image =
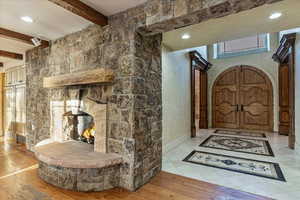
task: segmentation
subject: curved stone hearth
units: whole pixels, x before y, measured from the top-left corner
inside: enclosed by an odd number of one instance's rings
[[[120,176],[120,166],[122,162],[122,157],[116,154],[107,154],[95,152],[93,150],[93,146],[82,142],[74,141],[68,141],[70,142],[60,143],[54,142],[43,145],[38,144],[35,148],[35,154],[39,162],[39,168],[38,172],[40,177],[46,182],[61,188],[71,190],[88,192],[97,191],[101,191],[113,188],[119,186]]]

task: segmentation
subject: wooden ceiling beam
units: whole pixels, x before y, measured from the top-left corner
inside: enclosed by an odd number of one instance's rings
[[[102,14],[91,7],[87,5],[79,0],[47,0],[75,14],[84,18],[89,21],[93,22],[93,23],[98,25],[103,26],[107,25],[108,23],[107,17]]]
[[[30,40],[35,37],[31,36],[20,33],[3,28],[0,27],[0,37],[2,37],[12,39],[23,42],[24,43],[31,45],[33,45],[33,42]],[[47,47],[49,46],[49,42],[45,40],[41,40],[41,46],[43,47]]]
[[[0,57],[4,57],[18,60],[23,60],[23,55],[21,54],[16,53],[12,52],[4,51],[5,50],[0,50]]]

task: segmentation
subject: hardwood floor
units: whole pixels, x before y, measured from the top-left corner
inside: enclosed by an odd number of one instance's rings
[[[23,145],[18,145],[11,142],[0,142],[0,156],[1,160],[0,165],[0,200],[230,200],[265,200],[270,199],[263,197],[215,185],[191,179],[168,173],[162,172],[147,184],[135,192],[131,192],[121,189],[115,189],[103,192],[93,193],[82,193],[64,190],[52,186],[40,180],[37,174],[37,162],[32,153],[27,151]]]

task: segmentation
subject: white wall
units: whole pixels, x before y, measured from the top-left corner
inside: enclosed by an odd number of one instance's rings
[[[162,120],[163,132],[162,136],[163,144],[163,152],[167,151],[179,144],[189,137],[191,133],[191,91],[190,87],[191,83],[190,76],[190,60],[188,54],[192,49],[183,50],[181,51],[171,52],[167,47],[163,47],[162,50],[162,115],[163,113]],[[207,57],[206,46],[201,48],[197,48],[203,55],[203,57]]]
[[[25,62],[23,61],[15,61],[13,62],[9,62],[4,65],[4,70],[5,70],[15,67],[20,66],[24,66],[25,64]]]
[[[211,44],[208,49],[208,54],[209,62],[213,64],[213,66],[208,72],[208,97],[209,127],[213,126],[212,125],[212,87],[214,82],[219,74],[230,67],[243,64],[253,66],[258,68],[265,72],[269,77],[271,81],[273,86],[274,102],[274,131],[278,131],[278,107],[279,109],[278,100],[279,100],[278,93],[278,64],[272,60],[272,56],[275,52],[279,44],[278,33],[271,33],[270,36],[270,51],[268,52],[257,54],[250,54],[248,55],[229,58],[219,59],[213,59],[213,47]]]
[[[296,51],[295,62],[295,134],[296,142],[295,147],[298,152],[300,152],[300,33],[297,33],[296,45],[295,46]]]
[[[18,60],[11,62],[6,62],[4,65],[4,67],[0,68],[0,73],[6,72],[8,70],[15,67],[24,66],[25,64],[25,62],[23,61],[16,61]]]

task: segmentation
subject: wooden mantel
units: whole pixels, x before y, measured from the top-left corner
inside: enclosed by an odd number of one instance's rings
[[[67,86],[78,85],[96,84],[101,83],[111,83],[113,82],[115,77],[114,73],[111,69],[99,68],[101,69],[97,69],[86,71],[74,73],[49,77],[45,77],[43,81],[43,87],[46,88],[54,88]]]

